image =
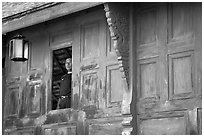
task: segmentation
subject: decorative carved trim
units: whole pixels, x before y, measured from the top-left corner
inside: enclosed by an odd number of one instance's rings
[[[126,116],[125,115],[122,122],[123,128],[122,135],[130,135],[133,129],[133,127],[131,127],[132,116],[130,115]]]
[[[107,23],[108,23],[111,37],[112,38],[114,42],[114,46],[118,59],[120,71],[123,73],[122,78],[126,80],[127,81],[127,85],[129,85],[129,44],[128,45],[129,37],[129,14],[128,5],[115,4],[111,3],[107,3],[105,4],[104,5],[104,9],[106,13]]]
[[[119,65],[119,69],[122,73],[122,78],[124,85],[124,89],[122,106],[121,110],[123,115],[123,119],[122,123],[123,127],[122,135],[130,135],[133,129],[132,125],[131,127],[132,116],[130,112],[130,105],[132,97],[131,92],[129,92],[129,39],[129,4],[113,3],[105,3],[104,5],[104,9],[106,13],[107,22],[109,27],[110,33],[110,35],[113,41],[113,45],[116,52]]]

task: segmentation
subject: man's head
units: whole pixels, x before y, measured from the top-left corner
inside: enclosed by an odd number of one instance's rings
[[[69,71],[71,71],[72,67],[72,58],[67,58],[65,62],[65,68]]]

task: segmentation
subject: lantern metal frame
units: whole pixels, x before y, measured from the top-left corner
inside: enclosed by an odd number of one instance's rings
[[[10,60],[17,62],[23,62],[28,60],[29,56],[29,43],[26,39],[25,41],[25,37],[19,34],[18,34],[12,38],[9,42],[9,56]]]

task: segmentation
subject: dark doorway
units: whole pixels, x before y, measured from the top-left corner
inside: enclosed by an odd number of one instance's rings
[[[52,110],[56,110],[58,108],[58,104],[60,97],[60,83],[63,76],[67,74],[67,71],[65,67],[65,60],[68,58],[72,58],[72,47],[65,47],[67,48],[62,48],[55,50],[52,51],[52,56],[53,54],[52,60],[53,58],[52,75]],[[68,105],[71,107],[71,104]]]

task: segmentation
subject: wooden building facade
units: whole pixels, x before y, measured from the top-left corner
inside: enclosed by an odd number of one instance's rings
[[[65,134],[74,135],[79,134],[86,135],[149,134],[202,134],[202,37],[202,3],[87,3],[73,3],[44,3],[25,10],[24,11],[5,16],[2,20],[2,78],[3,134]],[[72,83],[71,108],[63,109],[56,109],[56,102],[59,97],[59,82],[61,78],[66,72],[64,65],[66,58],[72,58]],[[29,60],[20,62],[11,61],[9,57],[9,42],[16,34],[20,34],[24,36],[29,43]]]

